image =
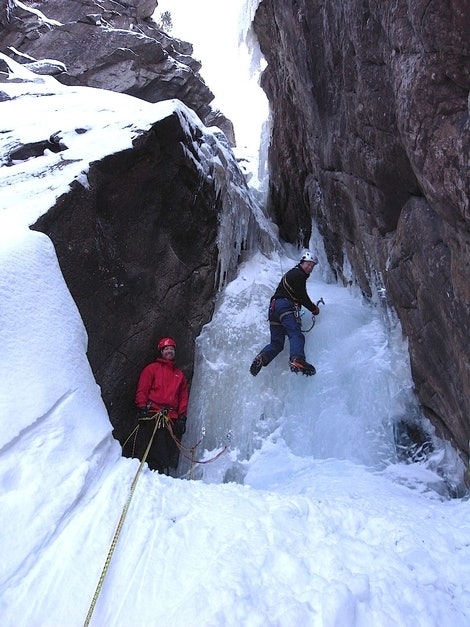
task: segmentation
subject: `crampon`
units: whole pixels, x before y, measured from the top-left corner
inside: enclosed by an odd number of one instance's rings
[[[315,374],[316,370],[314,366],[310,364],[300,357],[292,357],[289,362],[291,372],[296,373],[301,373],[306,376],[311,376]]]

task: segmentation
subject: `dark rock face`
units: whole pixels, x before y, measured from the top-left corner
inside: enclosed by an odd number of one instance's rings
[[[397,311],[408,339],[415,385],[422,405],[442,436],[448,437],[467,459],[469,450],[470,392],[469,336],[470,332],[469,94],[470,84],[470,5],[464,0],[441,2],[393,2],[348,0],[335,3],[300,0],[262,0],[253,24],[268,65],[262,82],[272,106],[273,128],[270,156],[270,208],[286,241],[308,243],[313,217],[325,239],[326,250],[333,269],[341,276],[348,260],[364,293],[370,295],[374,286],[385,286],[388,299]]]
[[[157,0],[116,2],[112,0],[37,0],[33,2],[26,0],[24,4],[37,12],[29,12],[12,4],[9,0],[0,0],[0,51],[20,63],[26,64],[34,71],[26,55],[36,60],[53,59],[63,63],[68,70],[56,75],[57,80],[68,85],[84,85],[129,94],[150,102],[177,98],[196,112],[204,123],[208,117],[214,119],[210,104],[214,97],[199,74],[201,63],[191,57],[193,50],[190,44],[170,37],[158,29],[156,24],[150,18],[158,4]],[[223,115],[219,114],[220,127],[225,131],[227,122]],[[39,73],[44,73],[44,64],[40,64]],[[41,12],[45,18],[38,16],[37,11]]]
[[[177,341],[177,363],[191,380],[194,341],[204,324],[210,320],[213,308],[218,252],[216,241],[220,203],[210,179],[201,179],[195,160],[187,159],[194,141],[198,141],[196,129],[191,136],[182,127],[177,114],[156,122],[152,130],[139,138],[132,149],[112,155],[91,165],[88,176],[90,190],[74,183],[70,193],[61,197],[53,208],[32,227],[47,234],[54,243],[63,274],[80,312],[89,336],[89,360],[109,411],[116,435],[122,441],[129,435],[135,414],[134,397],[137,380],[142,368],[157,356],[156,345],[160,337],[170,335]]]

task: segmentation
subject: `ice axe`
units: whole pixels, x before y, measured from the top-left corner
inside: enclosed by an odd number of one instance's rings
[[[315,313],[314,315],[312,312],[312,318],[311,325],[308,329],[304,330],[302,328],[302,332],[305,333],[306,333],[312,330],[315,325],[316,319]],[[316,304],[318,308],[320,304],[325,305],[325,303],[322,297],[316,302]]]

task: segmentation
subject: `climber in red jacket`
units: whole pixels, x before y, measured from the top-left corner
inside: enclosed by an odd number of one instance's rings
[[[175,367],[176,343],[172,338],[166,337],[160,340],[157,347],[161,355],[143,369],[139,378],[135,399],[139,415],[139,427],[136,448],[137,456],[142,457],[152,434],[155,424],[151,417],[162,410],[166,410],[175,437],[180,440],[186,430],[188,399],[187,381],[182,371]],[[169,467],[176,467],[178,462],[178,448],[169,431],[165,426],[156,431],[153,443],[148,455],[147,460],[150,468],[168,474]]]

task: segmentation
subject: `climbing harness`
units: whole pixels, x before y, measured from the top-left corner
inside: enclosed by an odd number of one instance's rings
[[[156,412],[149,412],[147,415],[138,417],[138,424],[130,434],[123,444],[122,446],[123,450],[133,435],[133,442],[131,456],[133,459],[135,456],[135,448],[138,434],[141,422],[146,421],[156,420],[157,424],[157,429],[169,426],[171,422],[167,414],[168,410],[166,408]]]
[[[161,427],[163,423],[168,422],[167,411],[162,410],[150,418],[155,420],[155,425],[150,439],[138,469],[131,485],[128,497],[123,509],[110,546],[92,601],[84,623],[84,627],[88,627],[106,575],[120,534],[139,478],[141,471],[149,453],[153,440],[158,428]]]

